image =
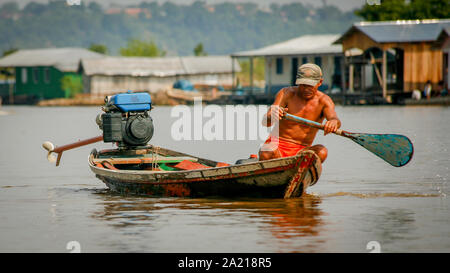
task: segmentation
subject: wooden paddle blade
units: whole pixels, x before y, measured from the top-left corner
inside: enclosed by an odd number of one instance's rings
[[[354,141],[373,153],[395,167],[400,167],[405,165],[412,159],[414,148],[413,150],[413,145],[410,140],[406,136],[394,134],[375,134],[353,133],[346,132],[346,136],[347,136]]]

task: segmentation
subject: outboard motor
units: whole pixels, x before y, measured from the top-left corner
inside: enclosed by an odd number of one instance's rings
[[[150,94],[145,92],[139,93],[134,93],[128,92],[105,97],[104,113],[97,116],[96,121],[103,133],[103,142],[117,142],[120,149],[135,149],[144,146],[149,142],[153,135],[154,130],[153,121],[149,114],[152,107]]]

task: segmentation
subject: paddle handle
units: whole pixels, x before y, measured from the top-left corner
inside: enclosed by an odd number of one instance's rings
[[[325,125],[322,124],[317,122],[302,118],[291,114],[285,113],[285,116],[284,114],[285,119],[297,122],[302,124],[308,126],[322,130],[324,130]],[[339,129],[333,134],[341,135],[342,136],[346,136],[343,130]]]

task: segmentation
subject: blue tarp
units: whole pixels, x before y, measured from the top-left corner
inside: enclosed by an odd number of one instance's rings
[[[186,91],[195,91],[193,84],[188,80],[186,80],[182,79],[184,80],[180,80],[176,81],[173,85],[173,88],[180,89]]]

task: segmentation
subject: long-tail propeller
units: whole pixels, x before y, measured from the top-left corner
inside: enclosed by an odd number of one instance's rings
[[[42,145],[44,149],[48,151],[47,157],[48,161],[52,163],[56,162],[56,158],[53,152],[55,147],[54,144],[49,141],[45,141]]]
[[[48,161],[53,163],[56,162],[56,166],[60,166],[59,165],[61,158],[63,152],[68,150],[86,145],[101,141],[103,140],[103,136],[99,136],[95,137],[79,141],[65,145],[57,147],[55,147],[55,145],[49,141],[45,141],[42,145],[44,149],[48,151],[47,157]],[[54,155],[57,154],[57,156]]]

